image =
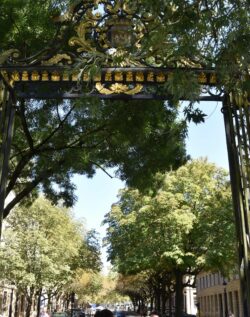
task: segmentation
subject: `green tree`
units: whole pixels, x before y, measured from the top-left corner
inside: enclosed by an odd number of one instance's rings
[[[164,175],[159,175],[156,181],[155,195],[144,196],[137,190],[126,189],[121,194],[119,202],[113,205],[111,212],[106,215],[105,223],[109,225],[106,239],[110,259],[117,267],[120,273],[137,273],[143,270],[152,270],[156,272],[166,271],[172,274],[175,282],[174,286],[176,295],[176,300],[179,304],[176,311],[176,316],[180,316],[183,302],[183,289],[185,285],[183,277],[187,275],[195,275],[203,269],[219,270],[226,274],[235,267],[236,259],[235,232],[229,183],[225,171],[202,159],[189,162],[175,171],[169,172]]]
[[[108,306],[110,305],[115,306],[119,302],[124,302],[128,301],[129,298],[124,293],[122,294],[117,288],[117,284],[119,280],[118,274],[112,270],[110,270],[107,274],[103,275],[103,285],[102,290],[99,295],[97,299],[97,303],[102,303],[106,305],[104,306]]]
[[[53,23],[52,17],[59,14],[69,6],[70,1],[66,0],[62,1],[58,0],[42,0],[42,2],[36,3],[31,0],[2,0],[0,4],[0,36],[2,40],[1,43],[0,52],[1,52],[11,49],[18,49],[22,58],[29,57],[34,54],[36,54],[45,49],[48,48],[59,31],[59,26]],[[56,48],[50,47],[51,51],[52,51]]]
[[[150,309],[152,312],[153,308],[154,292],[154,288],[152,287],[152,283],[153,277],[152,272],[148,271],[143,271],[137,274],[130,275],[126,275],[120,274],[118,279],[116,288],[119,293],[129,296],[133,304],[134,310],[136,307],[140,313],[143,314],[147,311],[147,306],[148,308],[150,303]],[[156,286],[160,292],[160,286],[158,282]],[[159,307],[156,305],[157,309]]]
[[[53,293],[55,294],[63,288],[69,281],[74,273],[71,269],[73,259],[77,256],[83,243],[83,234],[81,224],[76,222],[68,210],[53,206],[45,199],[39,198],[28,208],[24,207],[15,209],[13,213],[8,217],[6,230],[4,232],[4,242],[1,247],[0,253],[1,261],[1,278],[15,284],[19,293],[26,296],[28,303],[26,310],[26,317],[29,317],[33,299],[38,295],[38,314],[40,309],[39,300],[43,291],[49,296]]]
[[[92,177],[95,172],[96,168],[106,169],[112,167],[117,169],[116,175],[130,184],[145,187],[150,185],[150,179],[153,174],[171,166],[176,167],[185,161],[184,139],[185,135],[185,122],[177,122],[177,110],[161,102],[156,101],[146,102],[139,101],[129,102],[104,102],[96,100],[79,100],[73,103],[67,102],[62,103],[53,101],[27,102],[21,101],[17,109],[14,136],[12,146],[9,180],[7,188],[7,195],[13,190],[16,195],[5,207],[4,217],[6,217],[12,208],[20,201],[36,197],[39,189],[43,191],[47,197],[55,203],[59,200],[64,201],[66,206],[71,206],[76,200],[74,193],[75,188],[71,181],[72,175],[77,173]]]
[[[76,273],[75,277],[68,286],[67,288],[68,294],[77,294],[78,299],[78,303],[82,305],[86,305],[91,302],[97,302],[97,299],[103,287],[103,278],[100,272],[95,271],[91,270],[92,269],[86,270],[78,269]]]
[[[190,1],[181,0],[167,1],[156,3],[151,0],[140,0],[140,15],[150,13],[153,17],[153,21],[149,30],[142,43],[144,53],[159,66],[208,67],[214,67],[219,74],[221,87],[228,89],[229,91],[237,89],[244,90],[249,92],[249,67],[250,61],[249,54],[250,46],[249,36],[250,38],[249,25],[250,25],[249,4],[248,0],[238,1],[215,1],[211,0],[203,1],[196,0]],[[189,94],[188,89],[193,90],[188,82],[179,85],[177,80],[176,83],[180,86],[173,87],[175,90],[182,89],[184,95]],[[129,0],[128,3],[132,5],[133,1]],[[191,85],[195,88],[195,82]]]
[[[75,103],[54,101],[38,102],[20,100],[18,104],[14,138],[11,156],[11,168],[7,194],[13,190],[16,194],[15,198],[5,207],[4,218],[18,202],[36,195],[36,189],[43,190],[46,196],[54,201],[64,200],[66,206],[72,205],[75,201],[73,185],[70,180],[73,173],[78,173],[92,177],[96,168],[116,167],[118,175],[130,185],[144,187],[151,183],[151,176],[156,172],[180,166],[186,159],[183,140],[186,133],[185,124],[176,122],[176,110],[159,101],[145,102],[110,102],[87,100]],[[171,95],[175,105],[182,96],[194,102],[200,94],[200,87],[191,72],[179,72],[178,67],[216,67],[219,79],[219,88],[243,92],[249,92],[249,22],[248,1],[188,1],[182,0],[168,1],[158,4],[151,0],[142,0],[137,2],[139,9],[139,17],[148,16],[151,23],[146,23],[147,34],[141,39],[141,57],[144,62],[154,66],[177,67],[164,89]],[[17,48],[25,58],[40,50],[53,54],[59,47],[63,49],[73,31],[73,26],[71,22],[65,31],[66,22],[56,24],[52,23],[51,17],[65,13],[66,8],[71,4],[77,5],[82,1],[73,1],[45,0],[35,6],[32,0],[3,0],[0,5],[0,29],[2,33],[1,51]],[[202,122],[203,114],[191,105],[186,112],[187,118]],[[58,45],[52,45],[50,40],[60,35]],[[102,65],[93,65],[93,55],[87,62],[95,68]],[[134,1],[126,0],[127,4],[134,7]],[[52,183],[58,184],[59,191],[55,191]],[[88,1],[89,5],[103,1]]]
[[[93,229],[89,231],[88,231],[82,244],[77,255],[72,260],[71,269],[75,270],[78,269],[87,270],[91,269],[91,271],[96,272],[96,273],[101,271],[102,266],[101,257],[101,249],[99,237],[99,233],[95,230]]]

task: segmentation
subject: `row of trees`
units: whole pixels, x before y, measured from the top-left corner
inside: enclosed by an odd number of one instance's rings
[[[120,290],[135,300],[139,299],[142,306],[150,303],[165,315],[167,299],[171,299],[171,294],[175,291],[176,301],[176,317],[180,316],[183,305],[183,287],[190,285],[194,286],[193,280],[198,273],[203,270],[220,271],[225,275],[235,268],[236,260],[236,252],[235,233],[230,188],[227,173],[204,159],[189,162],[175,171],[157,175],[149,195],[144,195],[136,189],[126,189],[120,192],[119,202],[113,205],[111,211],[105,216],[105,222],[108,226],[106,241],[108,249],[109,258],[121,275],[119,286]]]
[[[99,283],[98,288],[94,288],[93,276],[97,276],[101,269],[100,248],[97,234],[93,231],[86,232],[83,224],[75,220],[70,211],[64,208],[54,206],[48,201],[43,198],[39,198],[30,206],[16,208],[7,220],[0,252],[0,280],[16,288],[16,310],[20,301],[24,297],[26,302],[25,316],[29,317],[32,310],[36,310],[38,317],[41,305],[41,300],[45,298],[48,305],[48,309],[51,309],[52,302],[52,298],[59,298],[63,295],[66,309],[72,297],[72,293],[78,292],[75,286],[75,279],[87,274],[90,276],[91,281],[85,291],[88,296],[90,292],[98,293],[102,285]],[[34,308],[34,303],[36,303],[37,308]],[[81,301],[87,301],[86,297]],[[15,315],[18,316],[17,310]]]

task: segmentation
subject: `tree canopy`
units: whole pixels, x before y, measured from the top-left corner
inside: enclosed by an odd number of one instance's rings
[[[185,145],[186,123],[177,121],[177,102],[183,96],[194,102],[201,93],[201,88],[190,72],[179,72],[177,67],[214,67],[219,77],[218,87],[229,92],[232,90],[249,91],[249,18],[248,1],[205,1],[195,0],[191,1],[181,0],[156,2],[149,0],[136,1],[139,9],[139,17],[148,17],[149,22],[140,43],[140,53],[145,64],[167,67],[174,67],[173,75],[163,88],[173,97],[168,106],[161,101],[111,102],[88,99],[75,102],[19,100],[17,108],[14,137],[11,153],[11,167],[7,190],[7,194],[14,190],[16,197],[5,207],[4,218],[8,215],[11,209],[19,202],[37,195],[37,191],[41,190],[54,202],[63,200],[66,206],[71,206],[75,202],[74,187],[70,177],[75,173],[84,174],[90,177],[94,175],[96,168],[105,168],[114,167],[118,176],[127,181],[129,186],[147,187],[151,182],[154,173],[178,167],[186,161]],[[69,19],[67,24],[63,18],[67,9],[72,5],[80,5],[80,0],[71,1],[45,0],[38,4],[30,0],[3,0],[0,5],[0,34],[2,39],[0,52],[15,48],[21,52],[20,56],[25,58],[44,50],[50,55],[68,47],[68,38],[74,34],[75,21]],[[187,108],[186,115],[187,119],[193,118],[195,122],[203,121],[204,115],[192,106]],[[103,1],[91,0],[88,5],[96,4],[100,9],[102,3],[114,5],[115,1]],[[97,59],[93,64],[93,57],[90,56],[88,63],[95,68],[99,66]],[[135,7],[135,1],[125,0],[127,6]],[[125,55],[136,53],[132,46]],[[86,67],[79,62],[78,67]],[[55,191],[54,183],[58,185]]]
[[[239,1],[235,0],[231,1],[225,1],[221,0],[217,1],[210,0],[204,1],[196,0],[188,1],[184,0],[164,1],[157,3],[151,0],[142,0],[138,2],[143,6],[140,7],[141,13],[145,12],[152,14],[154,18],[151,32],[145,38],[143,45],[145,45],[145,51],[153,51],[159,65],[170,66],[186,65],[191,66],[214,67],[219,74],[221,87],[228,89],[230,91],[235,88],[249,92],[249,69],[250,59],[249,55],[250,47],[249,41],[250,33],[249,27],[250,23],[249,4],[247,0]],[[128,1],[132,5],[133,1]]]
[[[146,102],[139,101],[135,102],[102,102],[95,100],[79,100],[73,103],[68,102],[60,103],[53,101],[28,102],[20,101],[20,105],[17,109],[14,135],[12,145],[9,182],[7,188],[7,194],[14,190],[16,196],[5,208],[5,217],[13,207],[24,198],[28,199],[37,193],[38,189],[42,190],[48,198],[55,202],[62,199],[67,206],[72,206],[76,198],[74,194],[74,185],[71,181],[71,175],[78,173],[92,177],[98,167],[104,169],[112,167],[117,169],[117,176],[131,184],[142,188],[149,185],[151,176],[157,171],[164,170],[170,166],[176,167],[183,163],[186,159],[184,141],[186,131],[185,123],[177,120],[177,112],[175,108],[156,101]]]
[[[1,270],[0,277],[10,283],[14,283],[17,289],[17,297],[21,294],[27,298],[28,304],[25,316],[29,316],[33,299],[38,295],[38,301],[43,293],[50,294],[57,294],[62,291],[73,277],[77,268],[100,270],[100,260],[99,247],[90,243],[84,231],[81,223],[75,221],[68,210],[54,206],[49,202],[43,198],[39,198],[29,207],[16,208],[7,220],[0,252],[0,266]],[[79,260],[85,256],[84,262]],[[76,265],[76,258],[78,262]]]
[[[155,194],[144,196],[138,190],[126,189],[121,192],[119,202],[114,204],[110,212],[106,216],[105,222],[108,226],[106,241],[108,248],[109,259],[117,267],[118,271],[124,274],[134,274],[147,270],[158,272],[172,273],[178,303],[182,303],[183,276],[188,275],[195,275],[202,270],[220,270],[226,275],[231,270],[235,268],[236,258],[235,232],[231,199],[231,194],[226,171],[202,159],[192,161],[174,171],[158,176]]]

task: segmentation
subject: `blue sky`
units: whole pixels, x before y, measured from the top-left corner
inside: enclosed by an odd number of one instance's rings
[[[102,171],[98,171],[92,179],[89,179],[83,176],[76,176],[74,180],[78,188],[76,194],[78,197],[78,201],[74,208],[74,213],[77,218],[86,218],[87,229],[94,228],[101,233],[102,238],[105,234],[105,228],[101,225],[104,215],[109,211],[112,204],[117,201],[118,190],[124,187],[124,185],[118,178],[110,178]],[[199,106],[207,115],[205,123],[197,125],[191,123],[189,126],[189,135],[186,141],[188,154],[190,154],[192,158],[207,157],[210,162],[214,162],[219,166],[228,169],[228,164],[223,117],[221,111],[221,104],[214,102],[202,102]]]

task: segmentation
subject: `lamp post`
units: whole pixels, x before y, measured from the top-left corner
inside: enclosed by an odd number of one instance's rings
[[[223,283],[224,289],[224,307],[225,317],[228,317],[228,305],[227,298],[227,294],[226,289],[227,283],[224,279]]]

